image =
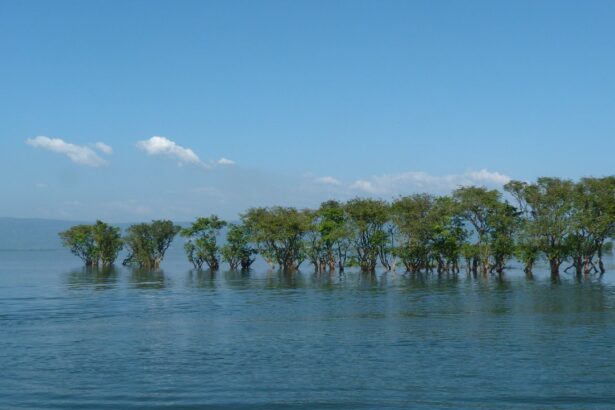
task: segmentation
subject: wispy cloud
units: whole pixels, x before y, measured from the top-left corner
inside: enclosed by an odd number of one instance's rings
[[[436,175],[431,175],[424,172],[408,172],[397,174],[390,174],[377,176],[367,179],[359,179],[353,182],[350,187],[353,190],[376,195],[390,195],[403,194],[412,192],[446,193],[461,186],[472,185],[484,185],[490,187],[499,187],[510,181],[511,177],[497,172],[492,172],[485,169],[477,171],[469,171],[462,174]]]
[[[148,215],[152,213],[152,209],[149,207],[139,203],[135,200],[123,200],[121,201],[113,201],[104,203],[103,206],[111,210],[116,211],[120,211],[124,213],[136,215]]]
[[[94,146],[97,150],[105,154],[110,155],[114,152],[113,151],[112,147],[102,142],[97,142]]]
[[[337,179],[331,176],[325,176],[314,179],[316,180],[314,181],[319,184],[326,185],[332,185],[337,186],[341,185],[341,182]]]
[[[149,155],[156,156],[161,155],[178,161],[178,165],[194,165],[207,167],[206,165],[192,149],[183,147],[177,144],[173,141],[161,136],[154,136],[149,139],[137,142],[137,147],[145,152]]]
[[[222,157],[217,162],[217,164],[222,165],[231,165],[235,164],[235,161]]]
[[[25,142],[32,147],[45,149],[57,153],[65,155],[73,162],[82,165],[96,167],[106,164],[105,160],[98,156],[94,150],[86,146],[81,146],[66,142],[64,140],[57,138],[51,138],[44,136],[39,136],[25,140],[27,141]]]

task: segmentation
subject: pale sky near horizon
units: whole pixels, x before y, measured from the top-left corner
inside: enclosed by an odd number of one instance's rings
[[[614,1],[464,1],[0,1],[0,181],[3,191],[0,216],[92,220],[98,218],[116,222],[169,218],[182,221],[214,213],[230,220],[250,206],[273,205],[314,206],[324,199],[374,195],[385,199],[416,192],[446,193],[460,185],[471,184],[499,187],[510,178],[531,180],[544,175],[571,178],[612,175],[615,146],[615,7]]]

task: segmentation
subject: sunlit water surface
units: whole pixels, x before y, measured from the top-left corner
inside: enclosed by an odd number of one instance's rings
[[[615,273],[579,280],[564,274],[560,283],[553,284],[541,270],[532,282],[514,267],[502,278],[469,278],[463,273],[455,277],[404,275],[400,272],[367,276],[354,273],[318,277],[308,271],[290,276],[270,272],[261,264],[251,274],[191,272],[178,245],[171,250],[161,272],[142,273],[123,268],[108,273],[81,270],[78,260],[54,244],[47,249],[13,249],[0,251],[0,408],[219,408],[296,409],[308,408],[441,409],[564,409],[615,408]]]

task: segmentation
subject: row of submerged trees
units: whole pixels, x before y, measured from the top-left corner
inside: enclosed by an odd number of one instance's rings
[[[558,277],[562,263],[569,263],[565,270],[572,269],[579,275],[605,271],[603,254],[610,250],[615,233],[615,176],[600,178],[585,178],[577,182],[555,178],[540,178],[534,183],[511,181],[503,187],[513,203],[504,199],[501,191],[471,186],[457,189],[449,196],[422,194],[401,197],[391,202],[374,199],[355,198],[344,203],[332,200],[322,203],[318,209],[299,210],[291,207],[269,207],[253,208],[242,214],[240,224],[229,224],[214,215],[198,219],[184,230],[168,220],[130,226],[124,239],[120,237],[119,230],[98,221],[95,225],[80,225],[60,234],[65,244],[89,265],[113,263],[123,245],[128,249],[128,256],[124,263],[146,268],[157,268],[175,235],[186,237],[185,249],[188,259],[197,270],[205,266],[214,271],[225,261],[232,270],[249,269],[258,254],[272,266],[287,272],[296,271],[307,260],[316,272],[343,272],[347,267],[356,266],[363,272],[374,273],[379,266],[385,270],[394,270],[401,266],[408,272],[458,273],[462,268],[475,274],[502,273],[507,263],[514,257],[523,263],[525,272],[530,276],[536,262],[543,257],[548,262],[552,277]],[[225,245],[219,243],[221,231],[227,229]]]

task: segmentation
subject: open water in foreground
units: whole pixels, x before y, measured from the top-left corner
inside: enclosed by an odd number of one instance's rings
[[[561,282],[553,285],[542,271],[530,282],[516,269],[511,269],[504,278],[427,277],[390,273],[369,277],[355,273],[318,277],[308,272],[292,275],[270,273],[261,264],[251,274],[190,272],[178,246],[171,250],[161,272],[141,273],[122,268],[109,273],[89,272],[78,267],[80,262],[54,244],[47,249],[5,249],[0,252],[0,408],[118,408],[387,409],[615,409],[615,270],[601,278],[576,279],[563,273]]]

